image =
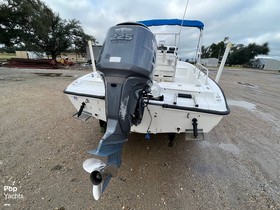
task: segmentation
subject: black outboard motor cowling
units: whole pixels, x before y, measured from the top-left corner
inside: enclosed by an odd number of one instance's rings
[[[156,41],[153,33],[148,28],[141,24],[135,23],[124,23],[110,28],[108,32],[96,66],[98,71],[101,72],[105,83],[105,97],[107,124],[106,132],[100,141],[97,149],[89,152],[99,156],[108,156],[108,164],[113,164],[119,167],[121,163],[121,152],[123,143],[126,141],[131,128],[132,123],[137,125],[142,121],[136,117],[141,118],[143,113],[134,114],[140,110],[144,110],[138,107],[143,103],[143,94],[148,93],[151,87],[154,67],[156,58]],[[104,189],[108,182],[104,184]]]
[[[97,69],[104,74],[105,77],[112,76],[121,77],[126,78],[131,76],[134,77],[143,77],[152,80],[152,77],[155,63],[156,55],[156,41],[153,33],[145,26],[141,24],[137,23],[123,23],[110,28],[108,32],[102,49],[99,58],[97,62]]]

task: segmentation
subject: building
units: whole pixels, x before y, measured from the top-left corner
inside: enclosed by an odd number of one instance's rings
[[[31,51],[16,51],[16,56],[17,58],[32,59],[47,59],[51,58],[51,56],[47,56],[46,53],[42,53]],[[76,62],[86,62],[85,57],[82,55],[78,53],[66,52],[64,52],[57,56],[57,60],[60,61],[60,60],[68,58],[69,61]]]
[[[280,61],[278,60],[266,58],[259,58],[251,60],[251,65],[253,68],[257,68],[267,70],[275,70],[280,71]]]
[[[202,59],[201,60],[201,64],[205,66],[214,67],[218,67],[218,62],[220,61],[216,58],[204,58]]]
[[[46,58],[46,54],[45,53],[41,53],[32,51],[16,51],[16,57],[18,58],[33,59],[37,59]]]

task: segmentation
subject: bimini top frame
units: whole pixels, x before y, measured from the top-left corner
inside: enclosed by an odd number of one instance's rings
[[[180,32],[178,33],[174,33],[175,37],[176,49],[180,48],[179,47],[178,45],[180,44],[180,36],[181,28],[184,27],[191,27],[198,28],[200,31],[197,47],[195,59],[195,63],[200,63],[201,42],[202,40],[204,25],[201,21],[197,20],[193,20],[175,19],[150,19],[152,20],[148,20],[138,21],[136,22],[145,25],[146,27],[157,26],[162,26],[166,25],[173,26],[180,26]],[[177,36],[179,36],[179,40],[177,43]]]

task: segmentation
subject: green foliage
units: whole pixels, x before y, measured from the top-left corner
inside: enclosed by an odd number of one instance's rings
[[[75,52],[80,54],[83,55],[86,53],[86,47],[88,44],[88,40],[92,40],[96,41],[93,36],[92,36],[85,34],[81,26],[79,25],[78,24],[72,32],[72,41],[73,45],[72,45],[71,49],[74,49]]]
[[[212,45],[208,47],[202,46],[202,53],[201,58],[218,58],[220,61],[224,53],[226,46],[226,42],[228,39],[228,37],[225,37],[223,41],[222,41],[217,44],[213,43]]]
[[[95,41],[93,37],[84,33],[79,21],[75,20],[76,19],[66,21],[60,18],[59,14],[53,12],[49,7],[39,0],[3,0],[3,2],[0,6],[0,44],[3,44],[7,47],[19,47],[23,49],[41,52],[45,52],[49,55],[51,55],[53,59],[65,50],[73,48],[77,53],[85,53],[86,44],[88,39]]]
[[[265,43],[261,45],[257,45],[256,43],[251,43],[247,45],[249,46],[245,46],[242,44],[235,45],[233,46],[229,55],[228,62],[229,65],[248,65],[251,59],[252,59],[258,55],[266,55],[269,53],[269,49],[268,42]]]
[[[3,0],[0,6],[0,44],[3,44],[8,47],[11,47],[16,44],[20,44],[21,43],[24,36],[24,30],[28,29],[22,24],[27,22],[28,20],[29,14],[26,3],[25,1],[15,0]]]
[[[257,45],[256,43],[251,43],[246,46],[243,44],[233,44],[233,47],[232,47],[227,60],[227,64],[232,65],[244,65],[249,64],[250,60],[257,56],[258,55],[266,55],[270,52],[268,42],[265,43],[261,45]],[[225,39],[217,44],[214,43],[208,47],[202,46],[202,58],[209,58],[213,57],[218,59],[221,60],[225,50],[226,46],[226,41],[229,40],[227,36]]]

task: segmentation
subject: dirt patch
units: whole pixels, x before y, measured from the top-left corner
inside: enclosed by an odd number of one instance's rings
[[[84,171],[82,167],[83,160],[93,157],[86,152],[95,148],[102,137],[98,121],[91,118],[84,123],[71,117],[76,111],[62,91],[75,79],[62,76],[64,74],[80,76],[89,72],[57,70],[50,75],[44,70],[30,70],[6,69],[0,68],[2,78],[27,78],[22,82],[14,82],[10,80],[0,81],[1,92],[0,97],[0,147],[0,169],[2,194],[0,204],[2,209],[135,209],[280,209],[280,182],[280,142],[279,77],[265,72],[258,72],[246,70],[235,70],[227,69],[221,77],[220,84],[230,102],[231,114],[224,117],[220,123],[209,133],[205,135],[205,140],[193,142],[186,141],[184,135],[178,135],[172,148],[168,147],[168,138],[165,134],[151,135],[151,140],[145,140],[145,135],[137,134],[131,134],[123,147],[122,162],[117,179],[113,178],[100,201],[94,201],[92,197],[92,185],[89,179],[89,174]],[[239,84],[240,78],[248,78],[245,85],[249,87],[253,84],[258,84],[258,88],[244,88],[243,84]],[[17,197],[6,199],[5,195]],[[33,74],[37,72],[44,75]]]

